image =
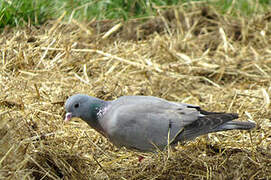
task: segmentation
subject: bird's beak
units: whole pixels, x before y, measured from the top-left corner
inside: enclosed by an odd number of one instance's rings
[[[70,121],[72,117],[72,113],[70,112],[66,113],[66,114],[64,122],[66,122]]]

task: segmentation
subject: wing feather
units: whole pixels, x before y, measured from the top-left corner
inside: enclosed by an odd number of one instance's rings
[[[108,110],[103,119],[104,124],[102,125],[109,138],[115,145],[129,147],[127,148],[139,149],[143,151],[149,151],[153,150],[157,147],[161,149],[165,148],[169,142],[173,144],[177,143],[178,141],[189,140],[201,135],[216,131],[221,127],[221,125],[233,119],[238,118],[237,114],[204,111],[198,106],[187,104],[167,101],[159,98],[148,96],[125,96],[113,101],[110,109]]]
[[[129,101],[125,98],[125,102],[119,103],[110,110],[109,111],[110,117],[106,116],[103,118],[108,118],[107,123],[105,127],[109,137],[116,145],[129,147],[133,148],[149,150],[154,148],[154,145],[162,149],[170,142],[174,140],[180,131],[181,129],[197,120],[200,115],[199,111],[194,108],[188,108],[183,105],[177,104],[155,98],[155,100],[152,99],[140,101],[140,99],[136,101]]]

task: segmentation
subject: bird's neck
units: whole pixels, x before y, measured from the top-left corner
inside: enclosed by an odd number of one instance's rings
[[[90,116],[91,118],[86,120],[87,123],[96,130],[102,134],[103,134],[104,131],[101,125],[101,122],[100,122],[106,110],[107,105],[108,107],[108,103],[109,102],[98,99],[95,99],[95,100],[92,104],[90,108],[91,108],[89,112],[91,113]]]
[[[105,101],[100,100],[96,100],[95,103],[94,101],[91,107],[91,112],[90,110],[91,114],[92,120],[97,121],[102,117],[104,110],[107,105],[107,102]]]

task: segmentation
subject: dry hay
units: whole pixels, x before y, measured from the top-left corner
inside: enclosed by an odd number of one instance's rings
[[[248,179],[271,179],[271,121],[270,101],[271,85],[271,29],[268,14],[247,19],[240,17],[221,16],[211,8],[199,8],[195,7],[187,10],[180,9],[167,12],[160,16],[142,23],[126,22],[112,22],[108,23],[95,21],[85,24],[74,21],[64,24],[61,19],[38,28],[32,27],[17,29],[7,29],[2,33],[0,41],[1,51],[0,138],[0,179],[146,179],[231,179],[235,178]],[[210,111],[238,112],[244,121],[253,120],[257,123],[257,128],[251,132],[235,131],[212,134],[178,146],[176,151],[169,151],[145,154],[117,148],[79,119],[67,124],[63,123],[63,104],[68,96],[79,92],[95,96],[107,100],[111,100],[123,95],[151,95],[182,102],[197,104]],[[146,158],[140,163],[137,158],[139,154]]]

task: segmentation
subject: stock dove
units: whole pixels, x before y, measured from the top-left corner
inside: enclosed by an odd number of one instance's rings
[[[203,110],[198,106],[182,103],[168,101],[163,99],[151,96],[124,96],[112,101],[104,101],[100,99],[86,95],[77,94],[69,97],[65,104],[66,114],[65,121],[69,121],[71,118],[76,117],[80,118],[97,131],[106,137],[115,145],[119,147],[124,146],[129,149],[134,149],[145,152],[150,151],[154,151],[158,149],[163,150],[168,144],[175,145],[180,141],[186,141],[191,140],[201,135],[214,132],[238,129],[241,130],[248,130],[255,127],[255,123],[251,122],[231,121],[238,118],[238,114],[218,112],[210,112]]]

